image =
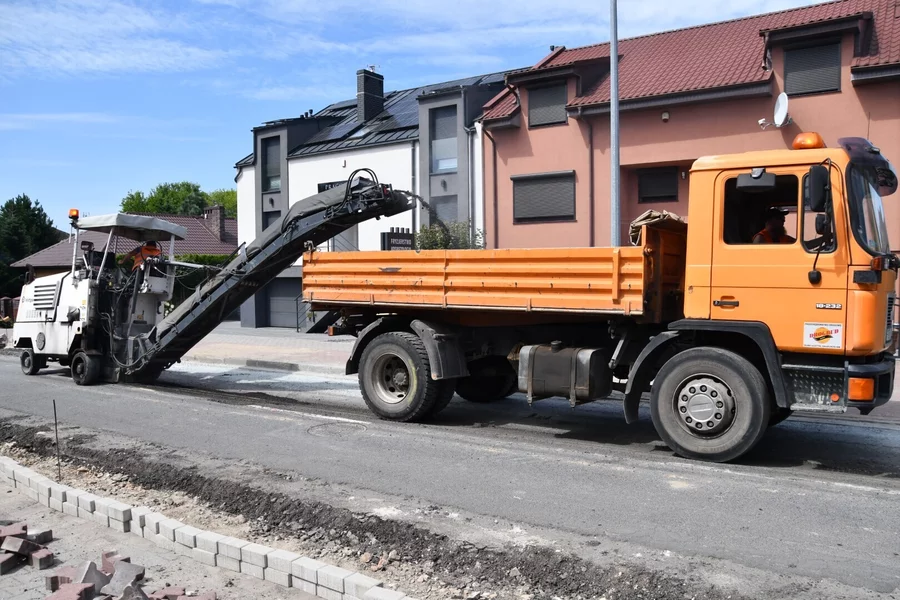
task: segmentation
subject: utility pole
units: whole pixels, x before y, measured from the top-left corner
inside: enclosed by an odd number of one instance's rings
[[[616,246],[620,245],[620,193],[619,177],[620,173],[619,146],[618,60],[617,25],[617,7],[616,0],[610,0],[610,155],[611,159],[610,170],[610,180],[611,184],[610,197],[611,245]]]

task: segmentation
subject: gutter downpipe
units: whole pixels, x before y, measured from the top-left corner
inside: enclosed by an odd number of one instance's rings
[[[411,144],[411,189],[412,193],[421,196],[416,188],[417,184],[417,158],[416,147],[417,141],[413,141]],[[414,235],[418,232],[417,223],[418,218],[421,207],[420,203],[416,203],[415,207],[412,211],[412,231]]]
[[[588,119],[589,141],[588,155],[589,161],[589,228],[589,243],[590,247],[595,247],[595,193],[594,189],[595,183],[594,163],[593,140],[594,137],[593,122]]]
[[[617,28],[617,0],[610,0],[610,139],[611,171],[610,175],[611,187],[611,246],[616,247],[620,245],[620,228],[619,167],[619,121],[618,82],[618,51]]]
[[[499,244],[498,235],[499,237],[498,196],[497,167],[497,152],[495,140],[486,127],[483,127],[483,134],[491,141],[492,149],[492,189],[493,197],[492,201],[493,209],[493,245],[494,249],[499,249]]]

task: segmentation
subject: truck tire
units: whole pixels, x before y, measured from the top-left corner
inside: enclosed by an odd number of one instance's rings
[[[683,457],[714,462],[727,462],[742,456],[756,445],[765,433],[769,422],[772,404],[766,382],[759,370],[750,362],[734,352],[719,348],[693,348],[678,354],[666,362],[656,376],[651,392],[651,414],[653,423],[660,436],[671,449]]]
[[[20,356],[20,365],[23,372],[26,375],[32,376],[38,373],[41,367],[40,366],[41,362],[32,349],[25,349]]]
[[[380,335],[371,341],[362,353],[358,376],[363,397],[370,410],[382,419],[407,422],[421,421],[431,415],[435,406],[446,406],[454,392],[456,380],[432,380],[430,365],[424,343],[417,335],[405,332],[392,332]]]
[[[94,384],[98,381],[100,373],[100,362],[96,357],[89,355],[82,351],[76,352],[71,361],[71,374],[74,381],[77,385],[85,386]]]
[[[507,359],[503,357],[489,357],[476,362],[481,364],[470,366],[470,370],[475,370],[472,375],[459,379],[456,389],[456,393],[466,400],[475,403],[488,403],[503,399],[518,391],[517,375]]]

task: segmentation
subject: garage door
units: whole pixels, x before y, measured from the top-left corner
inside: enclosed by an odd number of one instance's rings
[[[297,324],[296,299],[301,293],[301,278],[276,278],[267,287],[268,318],[269,326],[276,327],[286,327],[295,328]]]

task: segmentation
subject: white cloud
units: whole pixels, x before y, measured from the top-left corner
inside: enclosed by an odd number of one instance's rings
[[[61,124],[107,124],[119,122],[121,117],[103,113],[81,112],[65,113],[0,113],[0,130],[21,130],[32,129],[47,125],[59,126]]]

